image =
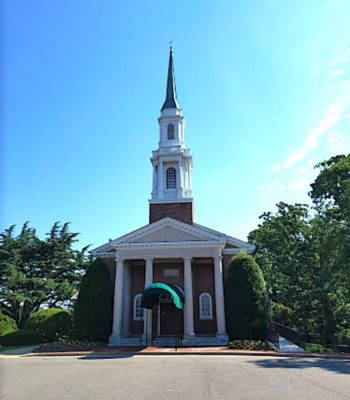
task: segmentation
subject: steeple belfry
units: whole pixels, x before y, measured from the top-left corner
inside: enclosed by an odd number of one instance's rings
[[[158,119],[159,127],[159,146],[157,150],[153,152],[151,160],[153,167],[153,182],[152,197],[150,201],[150,223],[165,217],[175,218],[187,223],[193,224],[192,173],[192,157],[190,149],[186,148],[184,136],[185,122],[180,105],[177,99],[176,90],[172,47],[170,47],[169,61],[167,79],[166,98],[161,110],[161,115]]]

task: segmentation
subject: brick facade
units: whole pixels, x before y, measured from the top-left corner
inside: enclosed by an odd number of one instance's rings
[[[150,204],[149,221],[150,224],[159,220],[166,217],[169,217],[180,221],[192,225],[194,221],[194,205],[192,200],[188,202],[168,203],[162,203]]]
[[[130,312],[130,333],[133,335],[141,335],[143,331],[143,321],[135,321],[133,318],[133,304],[134,298],[138,293],[143,293],[144,289],[145,275],[145,266],[144,262],[140,263],[135,263],[130,260],[131,276],[131,282],[130,305],[131,303]]]
[[[216,321],[214,275],[214,264],[212,260],[205,262],[198,260],[193,260],[192,265],[193,300],[194,330],[196,334],[216,334]],[[199,295],[204,292],[209,293],[212,298],[212,304],[213,318],[210,320],[200,320],[199,301]]]

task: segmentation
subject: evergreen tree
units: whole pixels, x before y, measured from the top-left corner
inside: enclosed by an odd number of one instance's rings
[[[3,313],[14,319],[21,328],[33,311],[37,311],[42,305],[53,307],[65,304],[77,290],[87,262],[85,254],[87,247],[79,251],[72,248],[77,239],[78,234],[69,232],[68,222],[62,226],[56,221],[47,237],[43,240],[37,236],[35,229],[29,227],[28,223],[24,224],[19,235],[15,237],[15,225],[10,227],[0,234],[0,303]]]
[[[225,293],[226,303],[227,328],[230,339],[265,339],[270,320],[269,303],[266,290],[265,282],[261,271],[255,260],[251,256],[241,253],[233,259],[229,267]]]
[[[112,320],[112,311],[113,291],[110,272],[106,264],[100,259],[96,259],[89,266],[85,275],[82,280],[78,297],[74,310],[74,317],[73,336],[78,339],[94,340],[106,342],[111,332]]]

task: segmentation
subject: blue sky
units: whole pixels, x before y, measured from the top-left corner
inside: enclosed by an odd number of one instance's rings
[[[172,38],[178,97],[186,120],[186,143],[192,150],[194,160],[193,183],[196,222],[244,240],[249,231],[256,227],[262,212],[272,210],[278,201],[306,202],[309,185],[317,174],[313,165],[331,156],[350,152],[350,2],[346,0],[285,0],[235,1],[229,0],[155,1],[2,0],[1,162],[1,230],[13,224],[20,226],[27,220],[43,236],[55,221],[71,221],[71,231],[81,232],[79,245],[91,244],[96,246],[148,223],[148,201],[150,197],[152,172],[150,160],[151,152],[157,148],[159,111],[164,100],[169,46]]]

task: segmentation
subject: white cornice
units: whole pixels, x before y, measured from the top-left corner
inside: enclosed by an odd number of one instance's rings
[[[168,242],[144,242],[124,243],[118,244],[114,246],[115,250],[132,249],[147,248],[151,249],[172,248],[177,248],[175,249],[184,248],[223,248],[225,243],[217,240],[215,241],[190,241]]]
[[[222,248],[226,243],[235,247],[229,248],[223,250],[223,254],[235,254],[243,250],[250,254],[254,253],[255,247],[249,243],[240,240],[203,226],[198,224],[190,225],[174,219],[167,217],[148,225],[146,225],[118,238],[107,243],[92,250],[90,254],[108,257],[108,251],[117,248],[159,248],[184,248],[216,245]],[[197,236],[199,240],[194,240],[174,242],[137,242],[137,237],[142,240],[142,236],[146,235],[147,233],[154,232],[166,226],[169,226],[184,232]],[[188,201],[192,201],[192,199],[183,199],[184,202]],[[133,240],[133,243],[126,243]]]
[[[168,199],[159,199],[155,200],[151,199],[148,200],[150,204],[156,204],[173,203],[189,203],[189,202],[193,203],[193,201],[194,201],[192,197],[188,197],[190,198],[183,198],[174,200]]]

